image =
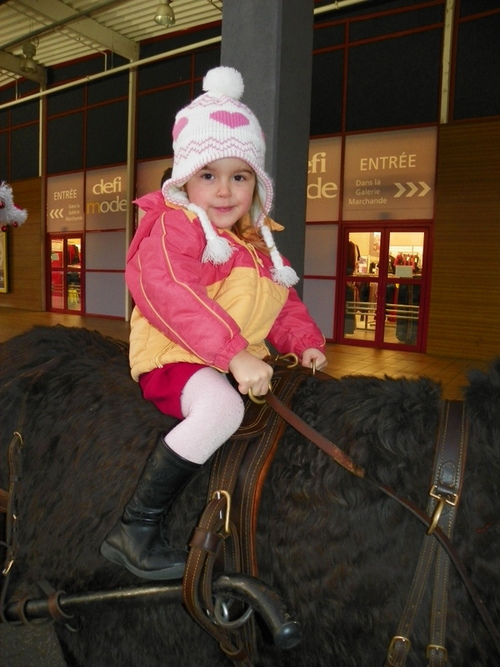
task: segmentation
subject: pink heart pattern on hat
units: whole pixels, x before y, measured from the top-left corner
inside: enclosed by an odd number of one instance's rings
[[[184,117],[181,117],[175,124],[172,131],[173,139],[176,140],[179,135],[184,127],[188,124],[188,118]]]
[[[247,117],[243,114],[239,112],[231,112],[223,110],[219,110],[211,113],[210,118],[233,129],[242,126],[249,125],[249,121]]]

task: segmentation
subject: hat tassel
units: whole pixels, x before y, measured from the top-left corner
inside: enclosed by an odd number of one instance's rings
[[[198,216],[204,232],[207,243],[202,256],[202,262],[205,263],[209,262],[215,265],[219,265],[224,263],[232,256],[233,249],[227,240],[218,235],[215,231],[205,211],[200,207],[191,203],[186,207]]]
[[[290,266],[285,266],[282,257],[275,244],[271,230],[265,224],[261,224],[260,228],[261,234],[270,252],[271,259],[274,267],[271,272],[274,282],[288,288],[291,287],[299,282],[299,278],[294,269]]]

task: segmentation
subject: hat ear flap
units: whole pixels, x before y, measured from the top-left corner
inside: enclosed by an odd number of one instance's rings
[[[163,184],[162,189],[162,194],[164,198],[168,201],[177,205],[185,207],[189,204],[189,200],[186,191],[180,186],[176,184],[172,184],[171,179],[169,179]]]

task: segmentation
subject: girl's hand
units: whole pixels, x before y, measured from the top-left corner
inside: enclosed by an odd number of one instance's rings
[[[303,353],[301,362],[304,367],[311,368],[313,367],[313,361],[315,361],[315,366],[317,370],[319,370],[327,365],[327,358],[321,350],[314,348],[308,348]]]
[[[229,364],[229,369],[233,375],[238,384],[238,390],[243,394],[248,394],[250,389],[254,396],[263,396],[268,392],[273,373],[273,369],[270,365],[246,351],[242,350],[232,358]]]

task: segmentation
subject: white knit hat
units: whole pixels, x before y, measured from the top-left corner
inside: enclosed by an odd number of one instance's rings
[[[195,173],[211,162],[223,158],[238,158],[246,162],[256,173],[258,195],[262,207],[253,205],[250,213],[252,222],[259,230],[270,252],[274,268],[272,272],[274,281],[289,288],[299,280],[293,268],[283,265],[283,260],[275,245],[271,231],[264,221],[272,206],[273,196],[272,182],[265,170],[265,141],[259,121],[251,110],[240,101],[244,88],[242,76],[237,70],[229,67],[218,67],[209,71],[203,81],[203,88],[205,92],[177,113],[172,133],[174,156],[172,175],[162,186],[162,193],[167,201],[187,208],[195,213],[199,218],[208,243],[201,261],[221,264],[228,260],[233,251],[228,241],[219,235],[203,209],[191,203],[182,187]]]

